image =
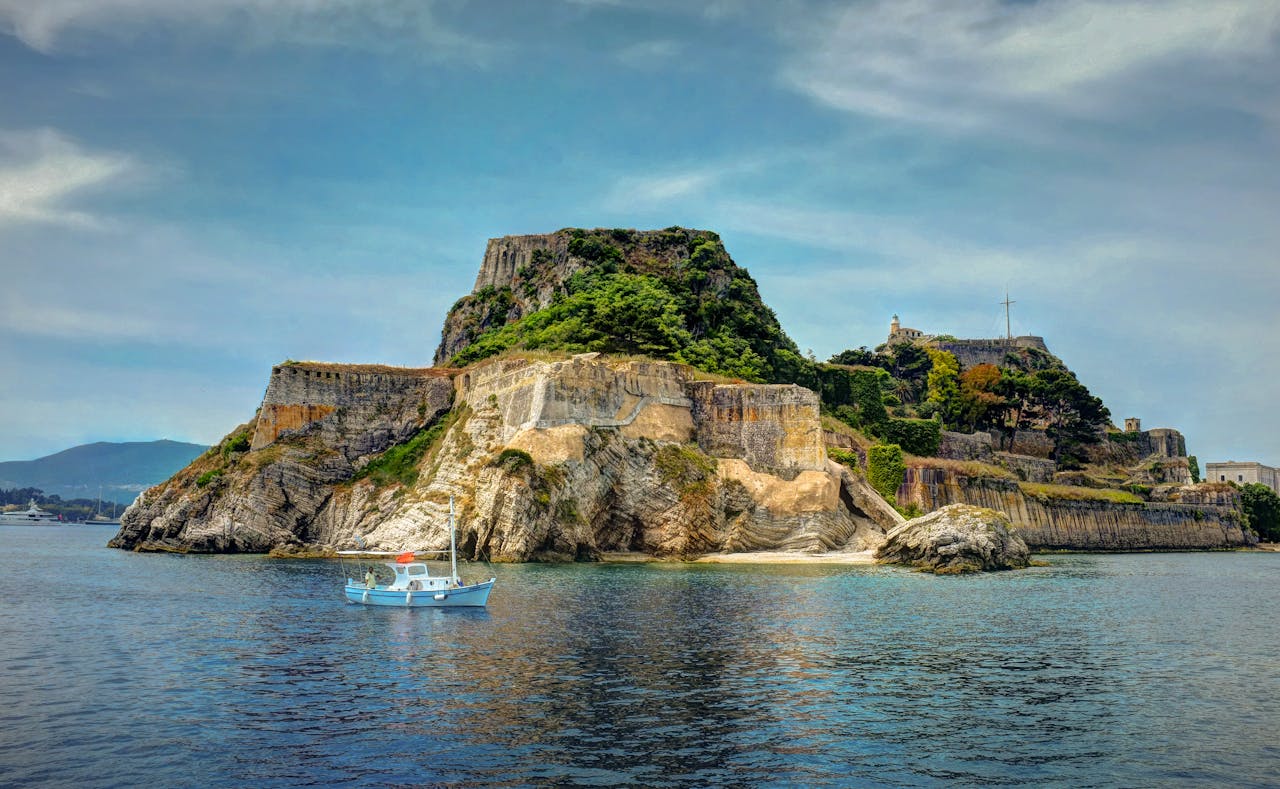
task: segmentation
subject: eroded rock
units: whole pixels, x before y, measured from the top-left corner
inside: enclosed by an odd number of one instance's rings
[[[1025,542],[1015,533],[1008,517],[1001,512],[957,503],[904,523],[890,530],[875,555],[878,562],[907,565],[940,574],[959,573],[1024,568],[1030,564],[1029,550]]]

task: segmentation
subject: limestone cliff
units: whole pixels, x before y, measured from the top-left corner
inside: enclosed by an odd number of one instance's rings
[[[968,504],[1006,512],[1024,540],[1033,549],[1086,550],[1215,549],[1245,546],[1252,541],[1241,525],[1238,497],[1199,486],[1170,486],[1161,492],[1160,501],[1118,501],[1095,498],[1071,499],[1056,495],[1052,486],[1037,487],[1011,479],[967,475],[951,469],[908,467],[906,480],[896,495],[901,506],[913,505],[926,513],[951,504]]]
[[[458,505],[459,546],[465,555],[499,560],[590,559],[610,551],[639,551],[676,558],[714,551],[868,549],[902,519],[855,476],[826,457],[816,394],[797,386],[724,383],[702,380],[692,368],[674,363],[612,360],[587,354],[561,360],[497,359],[459,371],[452,379],[439,370],[369,371],[361,374],[382,376],[347,389],[357,369],[326,365],[281,366],[275,369],[257,420],[240,431],[255,435],[248,451],[230,450],[234,436],[166,484],[146,492],[127,512],[113,546],[157,550],[262,551],[280,547],[350,548],[358,536],[367,545],[394,549],[442,547],[450,495]],[[435,431],[439,434],[415,464],[416,479],[407,484],[360,475],[371,454],[426,430],[453,402],[452,409]]]

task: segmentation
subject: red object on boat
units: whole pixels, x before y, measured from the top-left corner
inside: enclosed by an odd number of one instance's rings
[[[413,551],[407,551],[397,556],[396,562],[400,564],[405,564],[410,563],[414,560],[415,554]]]

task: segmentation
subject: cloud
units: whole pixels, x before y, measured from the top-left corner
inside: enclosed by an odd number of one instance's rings
[[[245,40],[261,45],[279,42],[299,45],[381,50],[410,43],[417,47],[426,44],[425,56],[482,62],[492,50],[488,44],[452,29],[438,20],[432,0],[41,0],[0,0],[0,32],[9,32],[34,49],[47,53],[56,51],[74,33],[94,37],[106,35],[131,36],[154,30],[171,31],[233,30]]]
[[[655,67],[669,62],[684,51],[685,45],[672,39],[642,41],[629,45],[618,50],[613,56],[622,64],[632,68],[642,69]]]
[[[138,179],[145,169],[134,158],[122,154],[87,151],[56,130],[42,129],[37,131],[0,132],[0,229],[12,224],[34,222],[95,228],[103,225],[102,221],[91,213],[70,207],[76,198]]]
[[[1000,0],[881,0],[845,8],[824,24],[784,71],[785,81],[823,104],[845,111],[897,120],[987,129],[1029,122],[1027,116],[1045,112],[1064,117],[1087,118],[1120,111],[1144,92],[1133,78],[1147,70],[1191,65],[1218,75],[1211,85],[1188,83],[1166,100],[1189,102],[1188,90],[1199,90],[1198,101],[1231,101],[1231,87],[1248,65],[1276,68],[1276,34],[1280,27],[1280,6],[1272,0],[1161,0],[1044,0],[1014,4]]]

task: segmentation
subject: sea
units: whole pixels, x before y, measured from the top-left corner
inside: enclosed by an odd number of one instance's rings
[[[98,526],[0,527],[0,786],[156,787],[475,786],[1275,786],[1280,783],[1280,553],[1202,553],[1042,556],[1048,567],[966,577],[942,577],[876,566],[644,564],[493,565],[498,580],[487,610],[369,608],[344,602],[338,562],[241,556],[147,555],[104,548],[114,530]]]

